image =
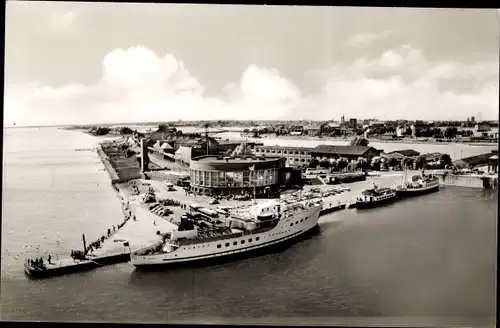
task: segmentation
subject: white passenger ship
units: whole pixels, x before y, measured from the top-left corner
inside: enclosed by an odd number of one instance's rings
[[[206,216],[198,217],[194,216],[190,219],[183,217],[178,229],[166,235],[155,245],[137,250],[131,254],[131,261],[134,266],[142,268],[170,265],[174,267],[188,265],[200,265],[204,262],[225,261],[249,257],[258,253],[268,252],[279,246],[288,245],[297,241],[315,230],[318,225],[318,220],[322,206],[321,202],[316,201],[296,202],[289,204],[276,200],[227,212],[226,218],[211,219]]]

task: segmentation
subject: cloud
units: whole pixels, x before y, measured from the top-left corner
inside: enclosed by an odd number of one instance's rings
[[[276,70],[261,68],[255,65],[250,65],[237,85],[228,85],[225,97],[205,97],[202,83],[185,68],[184,63],[170,54],[160,57],[152,51],[142,46],[138,46],[125,49],[116,49],[106,55],[102,63],[102,76],[94,85],[86,85],[73,84],[57,87],[43,86],[38,83],[34,83],[28,86],[14,86],[6,89],[9,99],[10,116],[6,116],[6,123],[28,117],[19,114],[20,108],[29,108],[33,113],[29,125],[57,124],[71,124],[95,122],[119,122],[128,121],[220,119],[254,119],[260,116],[278,118],[291,108],[290,103],[301,97],[298,90],[291,82],[280,76]]]
[[[34,82],[28,85],[9,85],[5,87],[5,124],[30,125],[76,124],[107,122],[126,122],[217,119],[305,119],[320,120],[337,119],[341,116],[362,118],[373,117],[384,119],[406,118],[411,119],[463,119],[482,111],[484,119],[498,119],[498,61],[487,61],[470,64],[454,60],[433,62],[428,60],[422,52],[407,45],[386,51],[375,58],[360,58],[348,63],[337,63],[327,69],[315,69],[305,72],[307,79],[315,79],[323,87],[312,94],[304,94],[288,79],[275,69],[249,65],[238,82],[229,83],[218,96],[207,97],[203,85],[185,66],[183,62],[170,53],[162,57],[142,46],[113,50],[105,56],[102,62],[102,76],[93,85],[70,84],[56,87]]]
[[[383,39],[388,37],[393,34],[392,33],[391,31],[384,31],[384,32],[376,34],[358,34],[351,37],[347,40],[347,45],[352,46],[365,46],[370,44],[378,40]]]

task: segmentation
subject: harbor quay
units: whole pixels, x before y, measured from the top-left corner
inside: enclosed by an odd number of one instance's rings
[[[268,201],[270,195],[264,199],[235,199],[231,197],[218,197],[216,205],[214,201],[214,192],[207,192],[210,183],[200,183],[206,190],[194,190],[189,191],[181,186],[167,186],[161,174],[148,174],[149,171],[141,172],[142,165],[135,159],[127,159],[119,150],[113,156],[113,148],[120,149],[114,144],[108,145],[108,150],[104,151],[101,145],[97,148],[97,152],[110,176],[111,182],[122,205],[125,221],[121,224],[113,227],[97,241],[90,241],[87,245],[84,236],[82,256],[78,257],[73,256],[56,260],[49,263],[43,274],[50,276],[55,275],[58,270],[63,274],[93,269],[103,265],[129,261],[131,252],[156,244],[165,235],[177,230],[183,213],[190,210],[190,205],[196,205],[211,210],[216,210],[216,206],[235,208]],[[316,185],[306,185],[300,190],[289,190],[282,193],[285,198],[287,193],[308,193],[310,197],[322,200],[321,216],[337,210],[349,209],[363,191],[374,186],[394,188],[401,183],[405,176],[417,172],[388,171],[380,173],[376,176],[370,176],[366,180],[337,185],[324,184]],[[262,166],[268,162],[275,166],[275,158],[270,158],[250,163],[234,163],[225,157],[219,162],[207,157],[198,159],[191,167],[191,182],[197,183],[197,178],[202,181],[202,174],[197,175],[198,171],[203,172],[203,176],[206,181],[221,183],[218,174],[215,180],[203,171],[207,165],[202,159],[211,159],[210,165],[231,166],[232,171],[239,169],[234,166],[252,164],[249,175],[263,171],[264,182],[277,184],[279,175],[271,176],[272,170],[279,171],[273,167],[269,168]],[[433,172],[440,177],[441,184],[461,185],[460,178],[454,175],[447,178],[447,172]],[[484,177],[466,176],[467,186],[480,186],[480,182],[484,186]],[[41,275],[40,270],[33,270],[32,265],[25,266],[25,271],[32,276]],[[244,181],[246,176],[244,171],[242,175]],[[149,179],[137,178],[149,176]],[[153,200],[146,200],[152,195]],[[493,181],[492,186],[498,185]],[[213,170],[211,166],[207,169]]]

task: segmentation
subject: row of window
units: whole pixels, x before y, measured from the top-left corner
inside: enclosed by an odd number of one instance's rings
[[[257,186],[265,186],[275,184],[278,182],[278,169],[268,169],[266,170],[257,170],[253,172],[248,171],[238,172],[210,171],[191,170],[191,184],[195,185],[211,187],[248,187],[256,185]]]
[[[285,150],[278,150],[262,149],[256,148],[255,151],[257,153],[261,151],[263,153],[270,153],[274,154],[276,153],[281,154],[281,153],[285,154],[306,155],[310,155],[310,153],[309,152],[301,151],[297,151],[289,150],[291,151]]]
[[[307,161],[308,163],[309,161],[303,158],[301,159],[300,160],[300,162],[304,162],[303,163]],[[292,162],[294,161],[294,158],[291,158],[290,156],[289,161]],[[299,159],[296,159],[295,158],[295,162],[299,162],[299,160]]]
[[[236,246],[238,243],[238,241],[234,241],[233,244],[233,246]],[[241,240],[240,242],[241,244],[245,244],[246,241],[245,240]],[[255,240],[255,241],[259,241],[260,239],[260,237],[256,237]],[[251,238],[249,238],[248,241],[250,243],[254,240]],[[225,246],[225,247],[229,247],[230,245],[230,243],[226,243]],[[221,248],[222,246],[222,244],[218,244],[217,247],[217,248]]]
[[[308,217],[304,218],[306,219],[302,219],[299,221],[300,220],[295,221],[295,224],[297,224],[300,222],[302,222],[308,219]],[[234,246],[238,245],[238,242],[234,240],[233,245]],[[244,240],[240,240],[241,245],[242,244],[245,244],[246,241]],[[218,248],[222,248],[222,244],[218,244],[217,247]],[[259,241],[260,239],[261,238],[257,237],[256,236],[255,241]],[[254,240],[251,238],[249,238],[248,241],[250,243]],[[225,247],[229,247],[230,245],[230,243],[226,243],[225,246]],[[290,226],[292,226],[294,225],[293,221],[291,224],[290,222]]]

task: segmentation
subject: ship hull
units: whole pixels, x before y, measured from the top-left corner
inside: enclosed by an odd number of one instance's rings
[[[411,197],[428,194],[430,193],[437,192],[439,189],[439,185],[435,185],[435,186],[425,188],[405,189],[397,190],[397,196],[400,197]]]
[[[199,254],[200,255],[182,253],[176,258],[176,251],[170,253],[144,257],[139,255],[133,255],[131,262],[136,268],[146,270],[153,270],[157,269],[207,266],[211,265],[236,261],[281,251],[300,241],[310,237],[318,232],[318,220],[321,207],[317,207],[313,212],[309,212],[301,217],[297,218],[282,219],[286,223],[263,234],[248,235],[239,239],[244,239],[260,237],[261,241],[259,244],[251,245],[244,247],[241,245],[234,249],[222,247],[217,249],[213,253]],[[235,239],[220,241],[221,244],[232,244]],[[300,220],[308,217],[308,220]],[[299,226],[297,220],[302,223]]]
[[[176,270],[174,269],[207,267],[212,266],[245,260],[270,254],[282,252],[288,248],[319,233],[320,229],[318,223],[314,227],[303,233],[297,236],[279,243],[243,252],[214,257],[205,257],[198,259],[193,259],[188,261],[156,264],[144,264],[140,265],[134,264],[136,270],[145,271]]]
[[[397,196],[385,199],[379,201],[375,201],[367,202],[359,201],[354,204],[349,207],[352,207],[358,209],[367,209],[380,207],[394,202],[396,201],[397,197],[395,197]]]

